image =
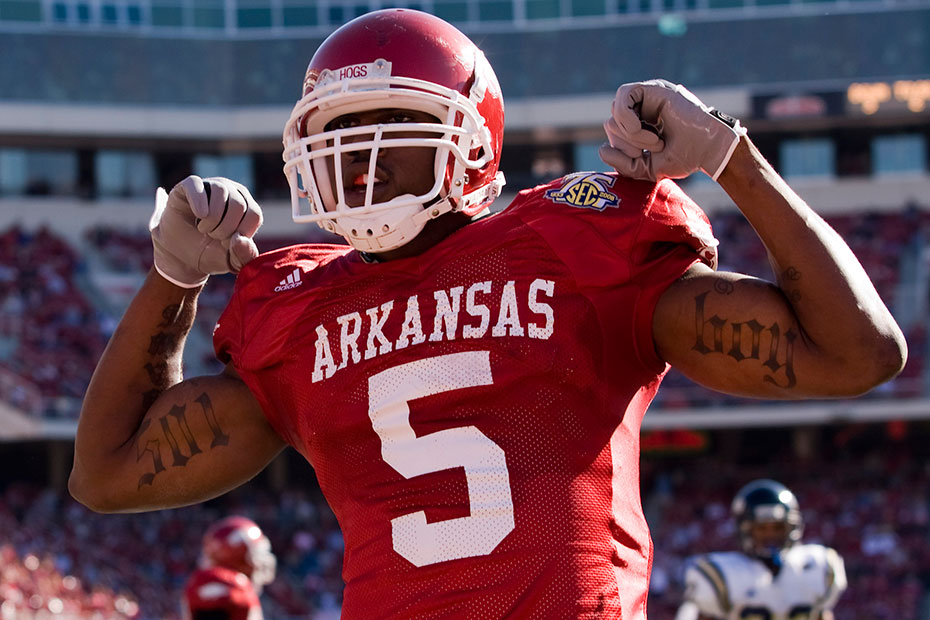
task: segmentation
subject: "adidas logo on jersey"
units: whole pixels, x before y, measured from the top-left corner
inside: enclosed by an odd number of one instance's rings
[[[303,284],[301,277],[301,272],[300,268],[295,268],[292,273],[287,276],[284,280],[280,281],[279,285],[274,288],[274,292],[280,292],[296,288]]]

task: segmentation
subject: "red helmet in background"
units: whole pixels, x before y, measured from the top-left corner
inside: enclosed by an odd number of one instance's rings
[[[217,566],[239,571],[249,577],[257,590],[274,580],[276,569],[276,560],[271,550],[270,542],[256,523],[247,518],[239,516],[231,516],[218,521],[209,527],[203,538],[202,547],[202,563],[207,567]]]
[[[459,30],[437,17],[416,10],[388,9],[365,14],[338,29],[323,42],[309,63],[300,100],[296,104],[284,132],[284,169],[291,188],[293,217],[296,222],[315,221],[324,229],[343,235],[355,248],[365,251],[383,251],[399,247],[417,235],[427,221],[451,210],[475,216],[500,194],[504,181],[499,169],[505,112],[498,79],[481,51]],[[434,186],[424,194],[399,196],[380,204],[372,200],[377,154],[382,149],[415,146],[435,148]],[[439,119],[437,123],[391,123],[327,130],[328,123],[341,115],[380,109],[418,110]],[[371,150],[364,205],[351,207],[346,204],[340,154]],[[400,132],[415,132],[420,138],[398,137]],[[309,201],[309,213],[304,208],[303,198]]]

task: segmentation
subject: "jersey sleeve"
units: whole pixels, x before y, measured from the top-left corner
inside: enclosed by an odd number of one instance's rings
[[[598,296],[608,306],[604,315],[627,323],[617,328],[624,330],[642,364],[656,370],[664,368],[666,363],[658,357],[652,335],[652,321],[655,308],[661,295],[670,284],[679,278],[696,262],[703,262],[714,269],[717,263],[717,244],[709,220],[701,209],[671,180],[649,183],[627,179],[614,174],[578,173],[533,190],[518,198],[518,202],[526,205],[524,219],[547,243],[571,272],[580,289],[584,291],[622,290],[622,294]],[[619,306],[624,308],[623,314],[610,312]]]
[[[823,597],[818,603],[817,608],[822,611],[825,610],[830,610],[834,608],[840,597],[847,587],[847,579],[845,571],[844,561],[837,551],[831,548],[825,548],[825,592]]]
[[[263,260],[263,255],[246,265],[239,275],[231,298],[218,320],[214,328],[213,338],[214,352],[218,360],[224,364],[231,364],[258,402],[266,419],[279,436],[291,445],[294,438],[271,405],[267,396],[253,379],[252,369],[265,363],[262,359],[256,359],[255,348],[250,346],[248,335],[258,333],[262,328],[257,324],[254,308],[265,305],[256,292],[262,288],[262,279],[256,276],[261,272],[252,264]],[[262,354],[263,358],[271,359],[275,352],[266,346]],[[274,322],[264,321],[273,326]]]
[[[231,299],[214,328],[214,348],[216,356],[224,363],[232,362],[236,368],[259,368],[277,363],[288,340],[296,317],[288,314],[288,310],[282,302],[282,294],[296,289],[305,290],[311,286],[305,280],[318,267],[345,254],[349,246],[334,246],[323,244],[313,244],[284,247],[262,254],[245,265],[238,275]],[[262,343],[259,347],[253,343],[257,340]]]
[[[226,364],[240,358],[242,343],[242,324],[241,295],[238,295],[238,285],[231,298],[214,327],[213,337],[215,354],[222,363]]]
[[[657,184],[629,250],[631,259],[631,279],[638,292],[634,314],[633,330],[637,353],[646,363],[658,367],[667,366],[657,353],[652,328],[655,309],[661,296],[667,288],[696,263],[702,262],[714,270],[717,266],[717,241],[714,237],[710,223],[702,209],[671,180],[665,180]]]
[[[696,606],[700,614],[713,618],[723,620],[726,616],[730,607],[730,601],[723,573],[707,556],[698,556],[690,560],[685,572],[685,600]]]
[[[313,284],[307,281],[317,267],[346,253],[346,247],[319,244],[291,246],[262,254],[244,266],[237,277],[232,296],[214,328],[213,340],[215,356],[225,364],[231,363],[260,405],[266,418],[277,433],[289,444],[295,445],[296,437],[283,419],[286,412],[277,411],[272,405],[271,393],[256,378],[256,373],[280,363],[286,354],[287,347],[299,322],[301,309],[287,303],[285,293],[310,289]]]
[[[232,296],[214,328],[214,348],[217,358],[224,363],[231,363],[241,372],[245,368],[255,368],[274,363],[280,354],[281,344],[287,340],[289,322],[276,315],[276,296],[287,282],[277,282],[277,278],[284,272],[294,278],[292,270],[296,269],[301,272],[316,265],[312,260],[306,260],[305,254],[312,256],[312,251],[303,249],[310,246],[291,246],[263,254],[249,262],[238,274]],[[252,346],[252,342],[259,334],[263,343],[261,347]]]

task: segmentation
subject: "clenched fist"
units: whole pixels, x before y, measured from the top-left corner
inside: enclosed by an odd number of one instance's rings
[[[700,169],[716,180],[725,167],[742,136],[746,135],[746,131],[737,120],[707,106],[683,86],[662,80],[623,84],[618,90],[612,106],[611,117],[603,124],[610,144],[601,147],[600,154],[603,161],[625,176],[647,180],[685,177]]]
[[[204,284],[210,274],[238,272],[242,266],[258,255],[258,250],[252,238],[262,223],[261,209],[244,185],[222,177],[201,178],[193,175],[176,184],[169,194],[159,187],[156,196],[156,207],[149,224],[154,250],[154,265],[159,274],[174,284],[186,288],[195,288]]]

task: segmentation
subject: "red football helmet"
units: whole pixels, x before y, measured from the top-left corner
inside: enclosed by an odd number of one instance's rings
[[[203,538],[202,545],[202,564],[206,567],[218,566],[232,569],[242,572],[250,578],[257,589],[273,581],[276,570],[276,560],[271,550],[270,542],[256,523],[246,517],[232,516],[220,520],[209,527]]]
[[[181,608],[183,620],[189,620],[203,618],[222,618],[226,620],[263,620],[262,609],[257,589],[247,576],[236,570],[217,566],[201,569],[193,573],[185,585]]]
[[[505,179],[498,170],[502,145],[504,116],[503,100],[497,78],[482,52],[460,31],[439,18],[411,9],[384,9],[358,17],[332,33],[315,52],[307,70],[301,99],[297,102],[283,133],[285,170],[290,185],[294,220],[300,222],[316,221],[322,228],[342,235],[355,247],[364,251],[383,251],[399,247],[417,235],[428,220],[452,210],[475,216],[499,195]],[[435,148],[434,181],[432,189],[418,196],[407,194],[382,202],[373,202],[378,152],[383,149],[414,146]],[[437,123],[389,123],[330,129],[328,123],[339,116],[381,109],[416,110],[437,117]],[[345,201],[342,154],[370,150],[364,204],[352,207]],[[401,132],[415,132],[419,137],[397,137]],[[309,201],[309,214],[302,207],[302,197]]]

